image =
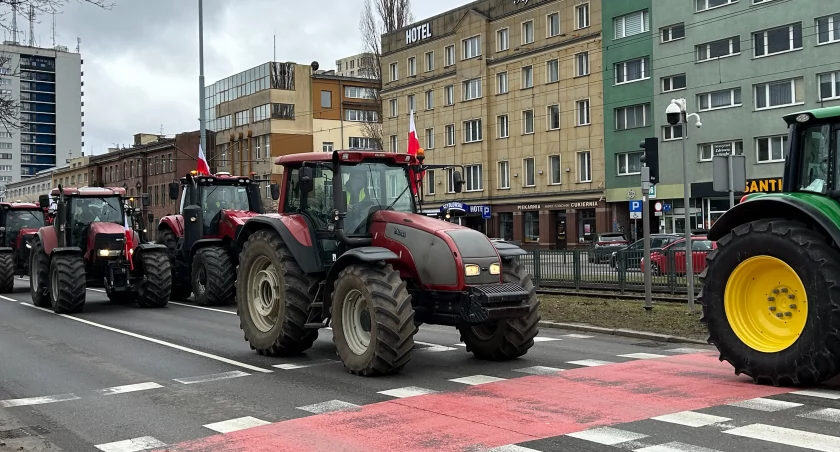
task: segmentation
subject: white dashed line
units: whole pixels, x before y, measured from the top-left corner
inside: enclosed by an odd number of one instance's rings
[[[507,445],[487,450],[489,452],[541,452],[537,450],[516,445]]]
[[[18,302],[19,301],[5,296],[0,295],[0,299],[2,299],[8,301],[14,302]]]
[[[514,372],[525,373],[535,375],[545,375],[552,374],[563,371],[564,369],[542,366],[533,366],[529,367],[520,369],[515,369]]]
[[[304,368],[316,366],[325,364],[338,363],[339,361],[331,359],[323,359],[319,360],[306,361],[298,363],[284,363],[271,366],[283,370],[291,370]]]
[[[415,344],[425,345],[426,347],[416,349],[415,351],[420,352],[439,352],[457,350],[457,348],[440,345],[426,342],[415,341]]]
[[[801,406],[803,406],[803,404],[777,400],[764,398],[756,398],[743,401],[727,404],[731,406],[768,412],[774,412]]]
[[[547,337],[536,336],[538,337],[534,337],[534,342],[541,342],[558,341],[563,340],[559,338]]]
[[[667,356],[665,355],[653,354],[649,353],[630,353],[632,354],[617,355],[620,357],[635,359],[650,359],[663,358]]]
[[[173,380],[183,384],[192,384],[209,382],[235,378],[249,376],[250,374],[240,371],[233,371],[229,372],[208,375],[184,378],[176,379]]]
[[[670,442],[663,444],[651,446],[633,450],[635,452],[720,452],[720,451],[678,442]]]
[[[95,447],[100,450],[106,452],[138,452],[158,448],[166,447],[168,445],[150,436],[146,436],[120,441],[97,445]]]
[[[33,397],[29,398],[13,399],[0,401],[0,408],[7,408],[11,407],[35,405],[45,404],[66,401],[77,400],[80,398],[72,393],[70,394],[64,394],[51,396]]]
[[[246,429],[270,424],[270,422],[248,416],[204,425],[202,426],[206,428],[224,434]]]
[[[790,394],[806,396],[821,398],[832,400],[840,400],[840,391],[832,390],[828,390],[814,389],[812,390],[803,390],[792,392]]]
[[[462,342],[460,342],[455,344],[454,345],[454,346],[459,347],[466,347],[466,344]]]
[[[684,354],[703,353],[713,351],[708,349],[692,348],[676,348],[674,349],[669,349],[664,351],[681,354]]]
[[[646,435],[608,427],[603,427],[567,434],[567,436],[596,443],[606,445],[614,445],[630,441],[638,440],[647,437]]]
[[[732,419],[728,418],[689,411],[684,411],[675,413],[651,418],[655,420],[675,424],[691,427],[701,427],[729,421]]]
[[[306,406],[298,407],[296,408],[298,409],[315,414],[319,414],[338,411],[354,410],[361,408],[357,405],[339,400],[333,400]]]
[[[803,414],[798,415],[798,417],[825,421],[837,423],[840,423],[840,410],[831,408],[827,408]]]
[[[595,337],[591,335],[577,334],[565,334],[567,335],[563,335],[563,337],[572,338],[585,339],[591,338]]]
[[[614,362],[599,360],[589,359],[584,360],[570,361],[566,364],[580,365],[578,366],[592,367],[604,365],[615,364]]]
[[[404,398],[417,396],[436,393],[437,391],[432,390],[424,388],[413,386],[399,388],[383,391],[379,391],[378,394],[384,395],[397,398]]]
[[[840,450],[840,438],[833,436],[762,424],[752,424],[745,426],[723,431],[723,433],[790,446],[817,451],[830,452]]]
[[[110,395],[127,393],[152,389],[163,388],[163,386],[157,383],[151,382],[144,383],[134,384],[129,385],[117,386],[109,388],[102,389],[98,391],[99,394],[104,395]]]
[[[170,301],[169,304],[198,309],[216,312],[234,315],[238,315],[236,311],[232,311],[220,309],[194,305],[177,302]]]
[[[460,383],[468,385],[478,385],[496,382],[506,380],[503,378],[501,378],[483,375],[473,375],[475,376],[470,376],[453,379],[448,380],[450,381]]]

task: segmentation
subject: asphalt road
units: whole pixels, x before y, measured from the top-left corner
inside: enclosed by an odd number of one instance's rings
[[[644,340],[542,329],[535,345],[523,359],[499,363],[478,361],[465,352],[455,329],[423,325],[415,338],[417,346],[410,363],[399,375],[374,378],[351,376],[336,358],[330,330],[323,330],[314,347],[304,356],[292,359],[260,357],[244,341],[233,306],[210,309],[171,302],[166,309],[152,310],[110,304],[102,292],[90,288],[84,313],[64,317],[31,306],[27,279],[17,279],[17,292],[0,297],[0,451],[27,451],[256,450],[291,451],[496,450],[501,452],[622,450],[669,451],[819,450],[840,452],[840,391],[831,385],[816,393],[794,393],[789,389],[758,386],[739,378],[706,347],[653,343]]]

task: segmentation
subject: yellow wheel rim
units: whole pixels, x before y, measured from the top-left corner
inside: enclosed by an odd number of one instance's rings
[[[724,297],[724,306],[729,325],[740,340],[749,347],[759,352],[772,353],[783,351],[795,343],[804,329],[807,319],[807,296],[803,283],[797,274],[788,264],[774,257],[763,255],[750,258],[740,263],[732,273],[727,282]]]

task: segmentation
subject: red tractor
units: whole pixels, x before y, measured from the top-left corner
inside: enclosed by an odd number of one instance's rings
[[[32,251],[30,257],[30,292],[34,305],[53,309],[57,313],[74,313],[82,311],[86,298],[86,287],[103,287],[112,302],[135,301],[141,307],[163,307],[168,303],[171,287],[171,269],[165,246],[141,243],[137,232],[126,228],[127,220],[124,206],[125,188],[64,188],[60,185],[49,195],[42,195],[39,200],[41,207],[48,210],[48,226],[40,228],[32,241]],[[130,237],[134,246],[126,247],[126,240]]]
[[[235,236],[247,219],[264,212],[259,184],[264,181],[242,176],[232,176],[227,173],[218,173],[214,175],[199,175],[194,170],[178,182],[169,183],[169,197],[175,201],[181,191],[180,214],[163,217],[158,226],[157,243],[165,245],[169,253],[173,275],[172,300],[185,300],[192,292],[198,305],[220,305],[234,302],[234,283],[239,250],[235,244]],[[279,197],[279,185],[273,184],[271,188],[274,199]],[[184,217],[190,220],[185,226]]]
[[[32,239],[40,228],[44,226],[44,212],[39,205],[32,203],[0,203],[0,293],[13,293],[15,275],[29,275],[29,257]]]
[[[258,215],[248,220],[237,234],[236,243],[241,247],[236,286],[237,311],[246,341],[261,355],[284,355],[300,353],[311,347],[320,330],[330,322],[337,353],[349,372],[363,376],[397,373],[409,362],[415,334],[422,323],[456,326],[468,351],[483,360],[508,360],[522,356],[533,346],[540,318],[539,306],[531,276],[517,259],[527,252],[506,242],[494,242],[475,230],[419,214],[419,199],[410,188],[410,180],[421,185],[415,174],[445,165],[423,165],[423,155],[360,151],[338,151],[331,153],[311,153],[281,156],[274,161],[285,168],[277,214]],[[456,192],[460,192],[464,182],[459,171],[452,172]]]

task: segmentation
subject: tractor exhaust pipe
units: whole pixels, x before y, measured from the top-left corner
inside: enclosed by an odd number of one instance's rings
[[[57,232],[57,247],[61,248],[67,246],[67,230],[66,226],[67,220],[67,208],[63,190],[63,186],[59,184],[58,186],[59,196],[58,203],[57,201],[56,216],[54,226]]]

